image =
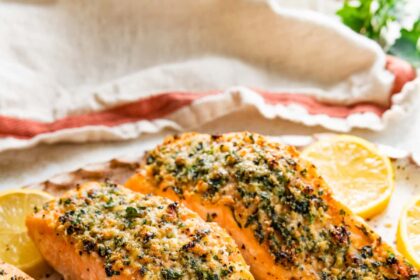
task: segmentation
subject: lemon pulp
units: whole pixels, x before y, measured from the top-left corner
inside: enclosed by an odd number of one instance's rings
[[[399,224],[397,235],[397,246],[400,252],[404,254],[407,259],[418,269],[420,269],[420,195],[410,203],[404,209],[400,219]]]
[[[0,227],[0,259],[15,266],[31,275],[38,274],[46,265],[36,247],[28,235],[25,223],[26,216],[34,210],[34,207],[38,207],[53,197],[44,192],[33,190],[22,190],[13,190],[0,193],[0,223],[3,227]]]
[[[390,160],[379,152],[374,145],[363,139],[354,136],[346,135],[340,135],[323,139],[309,146],[302,152],[302,156],[313,163],[317,168],[320,174],[332,189],[335,197],[342,202],[356,213],[364,218],[369,218],[382,212],[388,204],[394,187],[394,178],[392,166]]]

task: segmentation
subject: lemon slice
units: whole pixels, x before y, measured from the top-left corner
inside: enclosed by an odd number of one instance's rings
[[[17,267],[31,275],[37,275],[39,271],[47,267],[42,257],[28,235],[25,223],[26,216],[34,210],[34,207],[39,207],[45,202],[54,198],[45,192],[33,190],[22,190],[13,190],[0,193],[0,226],[0,259]]]
[[[394,175],[391,163],[388,157],[381,154],[374,145],[363,139],[354,136],[346,135],[330,136],[309,146],[302,152],[302,156],[313,163],[317,168],[320,174],[332,189],[335,197],[363,218],[370,218],[382,212],[387,206],[394,188]]]
[[[420,269],[420,196],[419,196],[411,202],[405,208],[400,219],[398,228],[397,237],[397,247],[402,254],[418,269]]]

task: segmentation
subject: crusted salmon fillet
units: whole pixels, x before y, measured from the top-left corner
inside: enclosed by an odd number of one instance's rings
[[[359,279],[368,280],[391,279],[419,279],[419,273],[389,246],[360,218],[356,216],[347,208],[333,198],[330,189],[319,175],[313,165],[300,158],[295,148],[271,141],[260,135],[249,133],[234,133],[222,135],[211,135],[187,133],[180,136],[169,137],[160,145],[146,154],[137,173],[126,182],[126,186],[136,191],[164,196],[180,202],[196,212],[203,218],[216,222],[228,231],[237,243],[255,278],[263,280],[294,279]]]
[[[36,209],[35,213],[26,219],[29,234],[46,260],[66,279],[84,279],[89,280],[98,279],[161,279],[165,280],[180,279],[225,279],[250,280],[254,279],[232,238],[215,223],[207,223],[192,211],[166,198],[141,194],[110,183],[89,183],[69,192],[62,197],[47,203],[40,209]]]

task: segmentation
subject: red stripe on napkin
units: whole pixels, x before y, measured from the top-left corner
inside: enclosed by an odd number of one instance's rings
[[[416,77],[416,72],[412,65],[407,62],[406,61],[396,57],[392,56],[387,56],[386,69],[392,73],[393,73],[395,77],[394,84],[392,90],[392,94],[399,93],[407,82],[414,80]]]
[[[103,126],[112,127],[127,123],[131,123],[143,120],[153,120],[162,118],[186,106],[190,105],[193,101],[210,95],[218,94],[221,92],[213,91],[211,92],[194,93],[188,92],[171,92],[158,94],[148,98],[142,99],[102,111],[70,116],[48,123],[26,119],[22,119],[5,116],[0,116],[0,137],[11,137],[23,139],[28,139],[36,136],[42,134],[54,132],[65,129],[76,128],[90,126]],[[277,93],[257,90],[267,103],[274,105],[280,104],[285,105],[297,104],[305,108],[311,115],[324,114],[331,117],[344,118],[356,113],[370,112],[380,116],[391,106],[383,107],[375,104],[363,103],[356,104],[349,106],[343,106],[324,103],[319,101],[314,97],[305,95],[285,93]],[[392,90],[392,94],[400,92],[404,84],[415,78],[415,70],[405,61],[392,57],[388,57],[387,62],[387,69],[395,75],[394,86]]]
[[[0,116],[0,137],[12,137],[24,139],[28,139],[40,134],[55,132],[60,130],[74,128],[90,126],[104,126],[111,127],[127,123],[136,122],[142,120],[152,120],[162,118],[190,104],[195,100],[217,93],[177,93],[165,93],[112,108],[107,110],[79,115],[66,117],[53,122],[48,123],[24,119],[15,118],[4,116]],[[367,112],[371,112],[380,116],[387,109],[371,104],[359,104],[348,107],[344,106],[330,105],[319,102],[313,97],[295,94],[281,93],[274,93],[259,91],[266,102],[273,105],[278,104],[286,105],[295,104],[302,106],[311,114],[325,114],[332,117],[343,118],[355,113]]]
[[[49,123],[43,122],[4,116],[0,116],[0,137],[12,137],[24,139],[28,139],[40,134],[55,132],[60,130],[74,128],[89,126],[105,126],[112,127],[126,123],[135,122],[141,120],[151,120],[161,118],[181,108],[190,104],[194,100],[212,94],[211,92],[198,94],[178,92],[165,93],[132,102],[102,111],[66,117]]]
[[[318,101],[313,97],[305,95],[296,94],[280,93],[275,93],[261,92],[261,93],[268,104],[280,104],[285,105],[298,104],[306,109],[308,113],[314,115],[323,114],[327,115],[331,117],[340,118],[345,118],[352,114],[359,113],[370,112],[380,116],[388,109],[386,107],[382,107],[376,104],[366,103],[359,103],[354,105],[344,106],[322,103]]]

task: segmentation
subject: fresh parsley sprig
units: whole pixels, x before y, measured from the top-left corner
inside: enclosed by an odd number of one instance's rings
[[[420,68],[420,19],[414,25],[411,30],[403,29],[401,31],[401,37],[397,39],[395,43],[393,44],[389,50],[390,54],[403,58],[407,61],[411,62],[411,64],[417,68]]]
[[[376,41],[389,53],[402,58],[406,60],[416,67],[420,67],[420,18],[416,20],[411,29],[401,28],[400,33],[400,37],[390,46],[385,38],[385,34],[394,22],[398,26],[402,26],[403,17],[405,16],[404,11],[404,6],[408,2],[405,0],[345,0],[342,8],[337,11],[337,15],[341,18],[342,22],[355,31],[368,37]]]

